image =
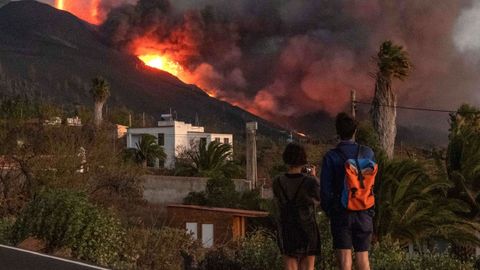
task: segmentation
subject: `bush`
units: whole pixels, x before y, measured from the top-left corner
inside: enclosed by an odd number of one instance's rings
[[[33,200],[29,203],[15,223],[13,227],[12,239],[15,244],[31,236],[44,240],[46,243],[48,253],[61,248],[67,248],[71,249],[73,257],[102,265],[111,265],[114,261],[118,260],[118,253],[120,250],[124,233],[117,218],[114,217],[105,211],[98,208],[89,202],[85,194],[66,190],[49,190],[36,195]]]
[[[249,235],[245,238],[225,246],[210,250],[206,254],[204,259],[200,264],[200,270],[253,270],[276,269],[282,269],[282,257],[277,246],[275,239],[272,235],[263,230],[259,230]]]
[[[279,269],[282,269],[282,258],[276,242],[275,237],[264,231],[259,230],[251,234],[244,239],[239,241],[239,245],[237,250],[236,259],[243,269],[248,270]]]
[[[189,256],[195,259],[201,256],[201,244],[197,241],[193,240],[191,236],[187,234],[185,230],[173,229],[166,226],[159,230],[155,229],[133,229],[128,232],[127,235],[124,257],[126,262],[133,262],[134,267],[129,267],[135,269],[149,269],[172,270],[181,270],[183,265],[182,256]]]
[[[206,190],[203,192],[190,192],[183,200],[184,204],[189,204],[216,207],[237,208],[253,210],[261,210],[261,206],[264,201],[261,197],[259,190],[237,192],[234,181],[225,177],[215,177],[207,180]]]
[[[206,193],[208,201],[207,205],[210,206],[235,207],[238,201],[238,192],[236,192],[235,187],[234,181],[225,177],[214,177],[216,178],[209,179],[206,186]]]
[[[12,229],[14,222],[15,222],[13,218],[2,218],[4,219],[0,219],[0,244],[7,245],[11,244],[11,239]]]
[[[328,217],[321,211],[317,216],[317,223],[319,228],[321,239],[321,256],[317,257],[316,264],[316,269],[329,270],[337,269],[335,253],[333,249],[333,241],[330,228],[330,223]]]
[[[207,252],[204,259],[202,261],[199,266],[199,270],[241,270],[246,269],[235,259],[235,251],[229,248],[225,247],[219,247],[221,248],[212,249]]]
[[[371,260],[373,269],[384,270],[408,270],[412,269],[435,270],[449,270],[451,269],[466,270],[474,269],[472,262],[463,262],[446,253],[416,253],[410,256],[405,249],[400,246],[398,242],[393,241],[387,237],[380,243],[375,244],[372,251]]]
[[[187,195],[188,196],[184,198],[183,203],[189,205],[206,205],[208,204],[208,200],[207,196],[205,192],[191,192]]]

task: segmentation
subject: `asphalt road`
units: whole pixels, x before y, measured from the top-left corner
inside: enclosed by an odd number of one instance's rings
[[[0,245],[0,270],[106,270],[108,269],[95,266],[93,266],[83,263],[64,259],[19,249]]]

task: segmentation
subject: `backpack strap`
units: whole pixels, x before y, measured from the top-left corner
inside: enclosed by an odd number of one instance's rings
[[[303,175],[302,180],[295,193],[291,201],[288,197],[288,195],[282,185],[280,180],[282,179],[280,178],[278,179],[278,183],[282,193],[285,198],[286,202],[289,203],[296,200],[297,197],[299,192],[305,181],[306,177],[304,176]]]
[[[360,155],[362,147],[359,143],[356,156],[355,161],[358,173],[358,175],[360,183],[360,187],[363,189],[365,188],[364,181],[364,176],[363,176],[359,161],[360,157]]]
[[[360,184],[361,188],[363,188],[365,187],[364,182],[364,177],[362,173],[359,161],[363,149],[362,145],[358,144],[357,145],[357,152],[354,160],[357,168]],[[349,159],[342,149],[338,147],[334,149],[334,152],[338,154],[342,159],[345,163]]]

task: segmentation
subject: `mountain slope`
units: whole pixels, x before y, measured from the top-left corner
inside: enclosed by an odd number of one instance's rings
[[[210,130],[242,134],[246,121],[259,121],[260,132],[268,135],[283,136],[283,132],[278,126],[257,117],[237,107],[210,97],[195,86],[187,85],[168,73],[146,67],[136,57],[119,52],[102,44],[94,27],[67,12],[58,10],[48,5],[33,1],[21,1],[10,3],[0,8],[0,95],[13,95],[24,94],[33,98],[45,99],[67,105],[80,104],[91,105],[92,101],[89,93],[90,79],[96,76],[104,76],[112,85],[112,95],[108,103],[114,105],[124,105],[137,112],[145,112],[158,118],[160,114],[168,112],[171,108],[175,110],[181,120],[193,121],[198,113],[201,123]]]

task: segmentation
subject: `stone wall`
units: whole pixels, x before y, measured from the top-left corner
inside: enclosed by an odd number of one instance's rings
[[[161,204],[182,203],[184,198],[191,192],[195,191],[196,192],[204,191],[209,178],[191,177],[164,176],[152,175],[147,175],[142,177],[144,181],[144,198],[151,203]],[[244,191],[249,189],[249,184],[246,180],[240,179],[234,179],[237,191]]]

